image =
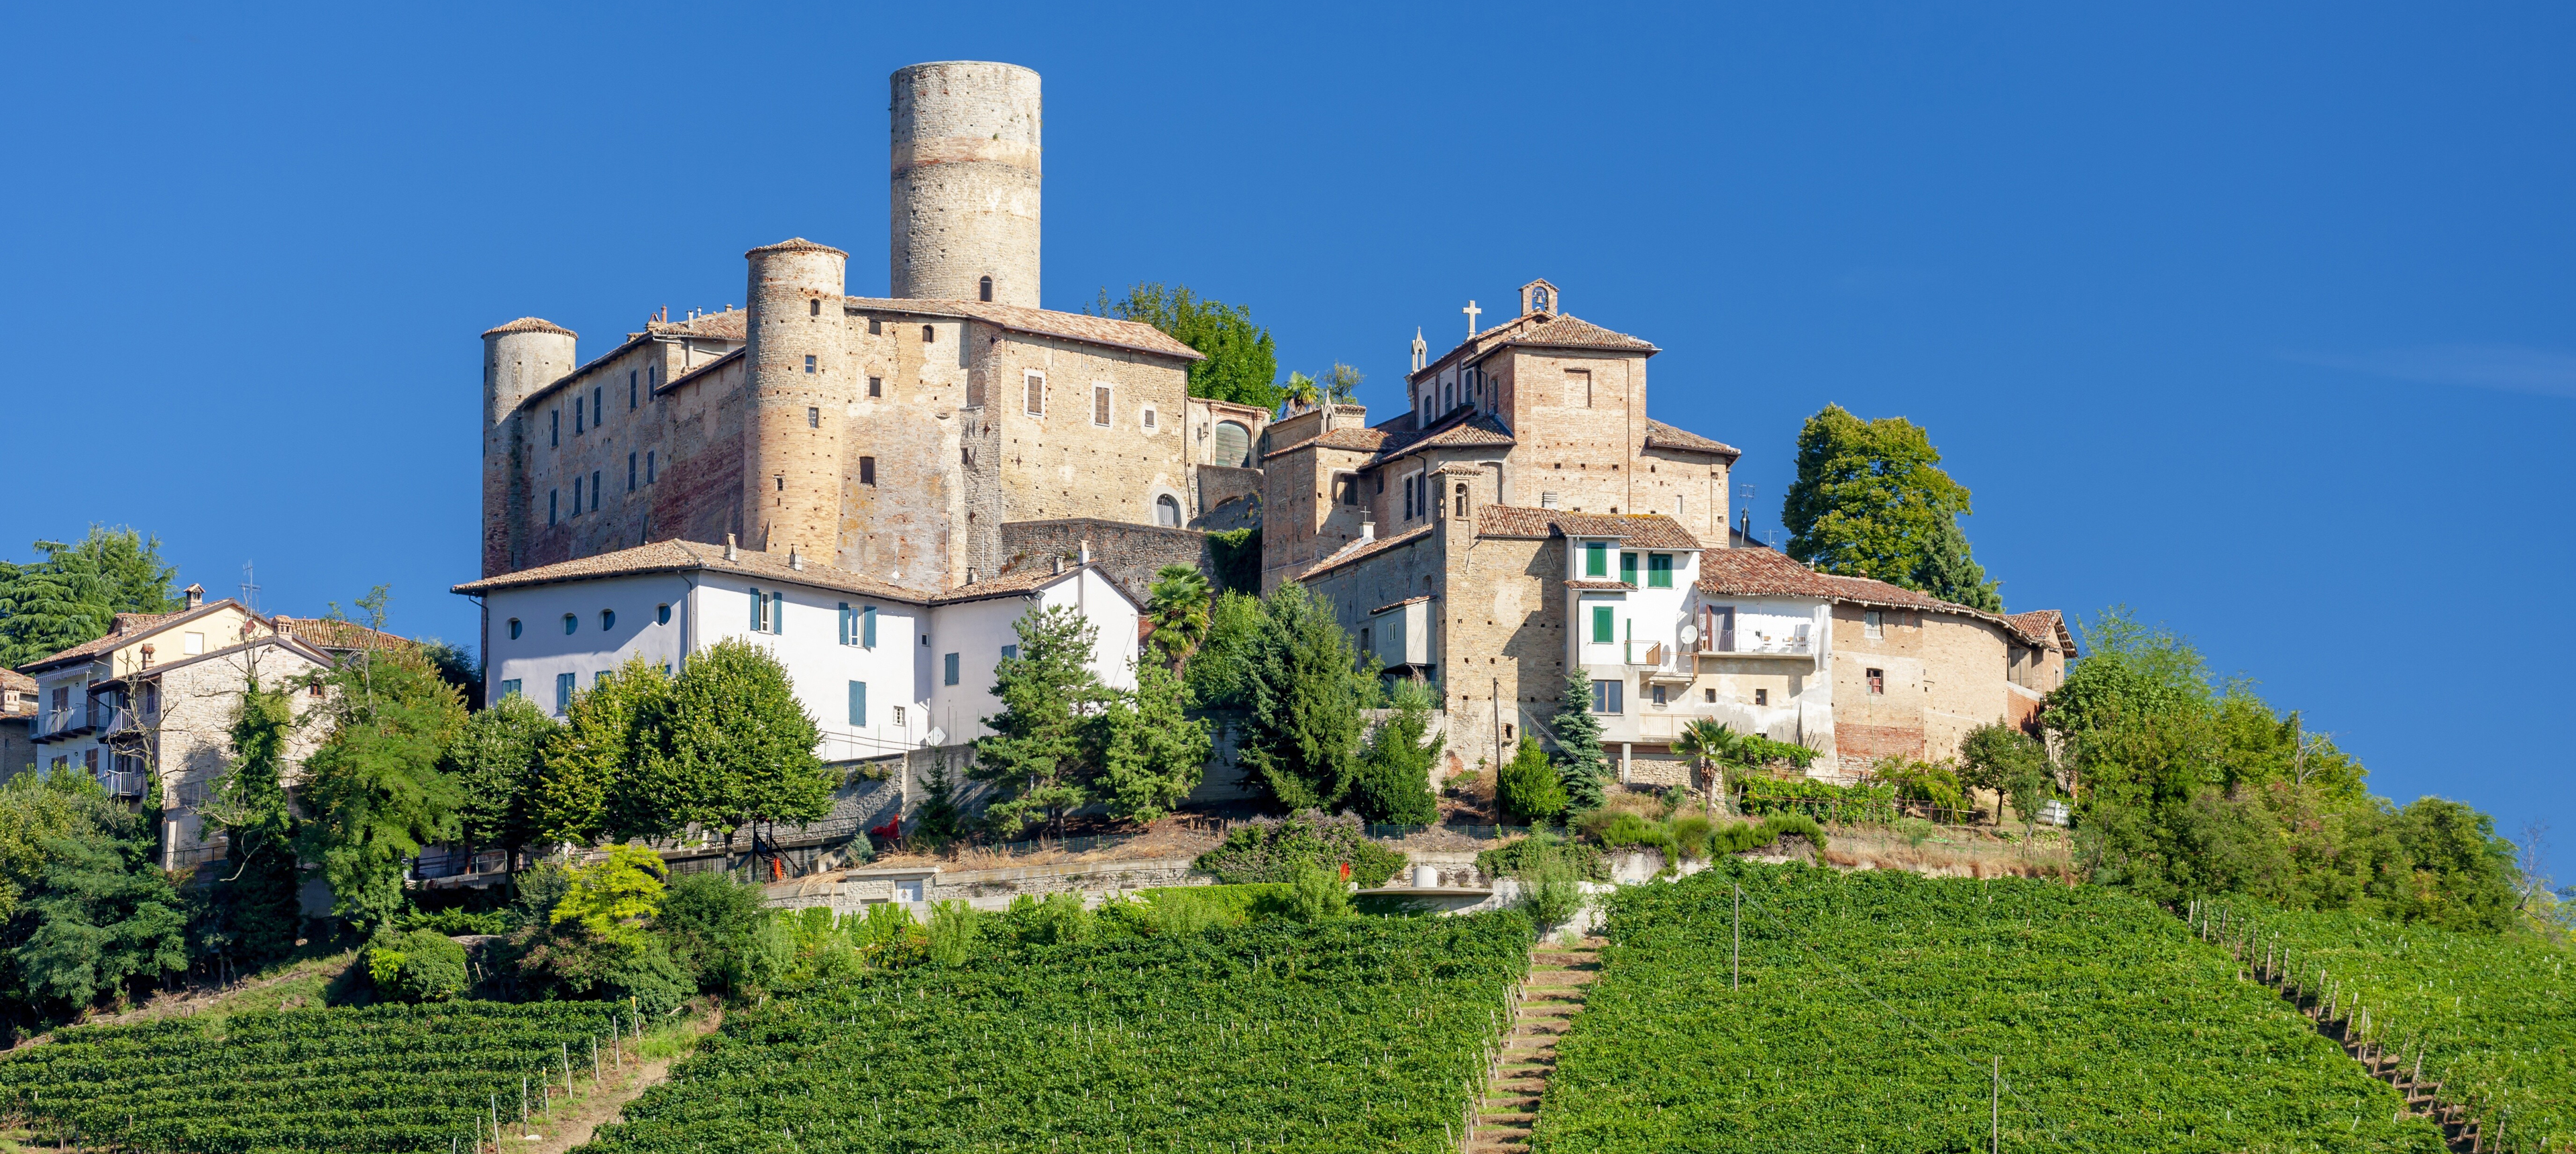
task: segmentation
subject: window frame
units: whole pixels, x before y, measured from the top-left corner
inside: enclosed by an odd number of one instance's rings
[[[1092,426],[1099,428],[1114,428],[1114,385],[1094,380],[1092,384]]]
[[[1042,419],[1046,416],[1047,380],[1045,371],[1026,368],[1023,372],[1024,413],[1028,417]]]
[[[1668,553],[1647,553],[1647,589],[1673,589],[1675,555]]]
[[[1865,682],[1867,695],[1885,696],[1885,671],[1880,668],[1865,668]]]
[[[1864,639],[1885,639],[1885,619],[1883,611],[1875,609],[1864,609],[1862,624]]]
[[[1585,542],[1582,547],[1584,552],[1583,565],[1583,577],[1588,578],[1607,578],[1609,574],[1608,547],[1607,542]]]
[[[961,655],[956,652],[950,652],[943,655],[943,686],[956,686],[960,684],[961,676]]]
[[[1588,631],[1588,644],[1617,644],[1615,607],[1605,603],[1593,603],[1589,608],[1590,627]]]
[[[1597,715],[1619,716],[1624,714],[1624,681],[1616,679],[1593,679],[1592,684],[1592,712]]]
[[[1622,550],[1620,554],[1619,579],[1622,583],[1633,587],[1640,586],[1639,576],[1640,554],[1630,550]]]
[[[877,484],[876,475],[876,458],[872,456],[860,456],[859,461],[859,484],[873,487]]]

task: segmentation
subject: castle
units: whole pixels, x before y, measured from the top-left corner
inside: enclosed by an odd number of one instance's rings
[[[1705,717],[1823,750],[1822,772],[1852,774],[1883,757],[1946,757],[1976,724],[2029,718],[2074,649],[2054,611],[2003,617],[1869,580],[1817,574],[1730,531],[1729,478],[1739,450],[1648,416],[1650,342],[1575,317],[1548,280],[1523,285],[1515,314],[1459,343],[1436,358],[1416,332],[1405,412],[1372,425],[1361,406],[1329,402],[1279,415],[1186,394],[1193,349],[1146,325],[1040,307],[1041,107],[1037,74],[1010,64],[942,61],[892,74],[888,295],[849,295],[844,251],[800,238],[749,250],[746,308],[655,318],[605,354],[581,363],[572,332],[530,316],[484,332],[483,579],[461,593],[671,567],[635,551],[658,542],[725,542],[725,564],[829,569],[815,597],[846,589],[934,609],[983,583],[1051,581],[1067,556],[1095,557],[1131,602],[1163,562],[1207,562],[1205,531],[1259,525],[1262,591],[1297,580],[1323,596],[1367,655],[1443,687],[1448,773],[1505,757],[1526,728],[1544,734],[1569,679],[1586,682],[1625,780],[1651,785],[1681,778],[1668,746],[1683,724]],[[937,692],[905,691],[932,710]]]

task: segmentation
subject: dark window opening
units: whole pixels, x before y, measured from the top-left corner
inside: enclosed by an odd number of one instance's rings
[[[639,467],[638,454],[630,451],[628,463],[627,492],[634,492],[638,486],[639,476]]]
[[[814,374],[817,370],[817,358],[813,355],[806,355],[803,359],[803,372],[807,374]]]
[[[868,320],[868,331],[870,335],[881,335],[882,331],[882,323],[880,318],[870,317]]]
[[[671,613],[671,607],[667,602],[657,606],[656,618],[658,624],[666,625],[670,623]]]
[[[550,447],[559,447],[560,425],[560,409],[550,410],[550,424],[549,439]]]
[[[1714,688],[1704,689],[1704,701],[1708,703],[1715,703],[1717,699],[1717,692]]]
[[[507,631],[509,639],[514,640],[521,638],[523,626],[521,620],[516,618],[510,618],[507,623]]]
[[[577,396],[575,400],[576,431],[577,435],[585,431],[586,426],[585,417],[585,399]]]
[[[1767,688],[1755,688],[1754,693],[1754,704],[1758,706],[1768,706]]]
[[[807,414],[809,428],[820,428],[820,412],[819,407],[808,407]]]
[[[614,610],[604,609],[600,611],[600,627],[604,632],[613,629],[616,617]]]
[[[861,484],[872,486],[876,484],[876,460],[871,456],[864,456],[859,459],[859,480]]]
[[[980,277],[979,286],[979,301],[990,302],[994,299],[993,294],[993,279],[989,276]]]
[[[1464,517],[1469,511],[1469,493],[1467,485],[1460,483],[1455,486],[1454,503],[1454,515]]]
[[[605,414],[604,395],[604,386],[594,386],[592,405],[593,423],[603,423]]]
[[[882,397],[882,378],[877,376],[869,376],[867,380],[867,396],[873,398]]]
[[[629,406],[631,411],[638,407],[639,385],[639,372],[630,369],[629,392]]]
[[[602,482],[603,472],[599,470],[594,470],[591,476],[591,490],[590,509],[595,512],[598,508],[601,497],[601,491],[604,487]]]
[[[819,316],[821,311],[821,303],[819,298],[811,298],[809,301],[809,316]]]
[[[1885,691],[1884,674],[1883,670],[1869,667],[1866,671],[1867,691],[1873,695],[1883,695]]]
[[[783,492],[784,488],[784,474],[779,474],[774,476],[774,485],[775,491]]]
[[[657,477],[657,468],[656,453],[648,450],[645,455],[645,483],[649,485],[654,483]]]
[[[922,328],[922,341],[926,344],[935,342],[935,328],[931,325],[924,325]]]

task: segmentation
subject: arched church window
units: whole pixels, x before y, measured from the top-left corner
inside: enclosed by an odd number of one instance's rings
[[[1460,483],[1455,486],[1455,503],[1454,514],[1463,518],[1469,512],[1469,493],[1468,486],[1464,483]]]
[[[1181,519],[1179,502],[1173,496],[1166,494],[1157,497],[1155,503],[1157,524],[1164,527],[1179,528]]]
[[[1231,421],[1221,421],[1215,428],[1212,464],[1225,467],[1244,467],[1249,466],[1250,434],[1245,425]]]

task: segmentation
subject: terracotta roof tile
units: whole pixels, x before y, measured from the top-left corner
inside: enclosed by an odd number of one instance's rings
[[[486,337],[494,335],[527,332],[541,332],[572,336],[576,335],[572,331],[537,317],[530,316],[521,318],[487,330],[480,335]]]
[[[917,604],[929,603],[931,596],[918,591],[905,589],[874,577],[808,561],[801,570],[790,566],[786,555],[739,548],[734,559],[725,558],[723,545],[669,540],[491,577],[453,586],[454,593],[473,595],[499,590],[608,577],[701,570],[828,589]]]
[[[1434,526],[1426,525],[1392,537],[1375,538],[1367,541],[1354,541],[1299,574],[1297,580],[1303,581],[1327,570],[1340,567],[1399,546],[1422,539],[1432,533]]]
[[[225,607],[241,608],[237,600],[227,599],[202,605],[196,610],[170,614],[125,613],[116,615],[117,625],[105,636],[74,646],[20,666],[19,670],[35,670],[95,657],[142,635],[162,630],[189,620],[201,618]]]
[[[2052,646],[2070,658],[2077,655],[2077,649],[2061,612],[2052,608],[2007,615],[2006,619],[2026,634],[2043,639],[2052,639]]]
[[[1364,427],[1340,427],[1271,451],[1262,456],[1265,461],[1283,454],[1311,447],[1316,447],[1359,452],[1375,452],[1382,448],[1390,434],[1376,428]]]
[[[1408,377],[1409,382],[1425,380],[1453,364],[1475,359],[1499,348],[1510,345],[1570,348],[1586,348],[1642,352],[1650,355],[1661,350],[1647,341],[1601,327],[1567,314],[1529,313],[1505,321],[1471,337]]]
[[[1375,608],[1369,611],[1371,616],[1382,614],[1396,609],[1415,604],[1428,602],[1432,599],[1430,595],[1419,595]]]
[[[1050,567],[1037,567],[985,577],[972,584],[958,586],[935,598],[935,604],[951,604],[998,597],[1027,594],[1074,575],[1086,567],[1097,569],[1097,565],[1074,564],[1057,573]],[[1117,588],[1117,582],[1109,581],[1112,587]]]
[[[1494,415],[1463,407],[1420,433],[1391,433],[1379,453],[1379,463],[1421,450],[1444,448],[1471,448],[1512,445],[1516,443],[1510,431]]]
[[[1006,329],[1194,361],[1206,359],[1203,354],[1149,325],[1110,318],[973,301],[846,297],[846,309],[862,311],[962,318],[980,321]]]
[[[1481,537],[1543,539],[1553,536],[1617,538],[1626,544],[1649,548],[1702,549],[1701,543],[1673,518],[1661,514],[1611,515],[1487,504],[1477,510],[1477,533]]]
[[[1727,457],[1731,460],[1741,457],[1740,451],[1723,443],[1650,418],[1647,422],[1646,447],[1682,451],[1706,453]]]
[[[785,252],[825,252],[846,258],[848,254],[839,249],[800,237],[793,237],[788,240],[747,250],[743,256],[747,258],[758,254]]]
[[[634,336],[651,335],[678,338],[694,338],[733,341],[747,341],[748,310],[728,308],[721,312],[705,313],[676,322],[648,321],[644,332]]]
[[[0,668],[0,688],[25,693],[33,693],[37,687],[37,682],[32,678],[10,669]]]
[[[319,618],[300,619],[279,615],[271,621],[276,632],[295,638],[316,649],[338,651],[417,647],[417,642],[351,622]]]
[[[1565,587],[1582,590],[1609,591],[1634,591],[1637,587],[1631,583],[1610,579],[1567,579],[1563,583]]]
[[[1698,591],[1715,596],[1804,596],[1854,604],[1909,609],[1973,617],[1997,624],[2032,644],[2050,647],[2057,645],[2054,635],[2036,631],[2018,619],[1985,612],[1875,579],[1820,573],[1768,548],[1746,547],[1703,551],[1699,561]]]

